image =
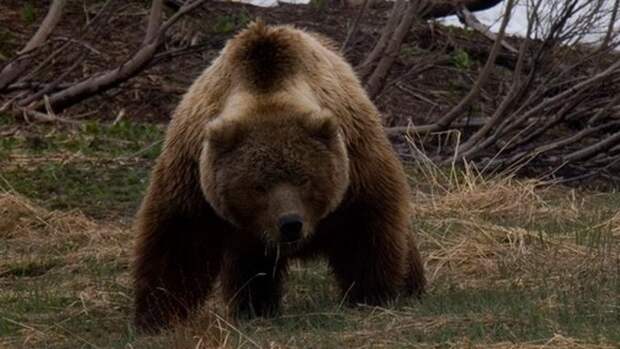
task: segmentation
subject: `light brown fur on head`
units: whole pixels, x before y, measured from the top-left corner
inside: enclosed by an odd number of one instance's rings
[[[298,110],[292,106],[283,104],[267,108],[263,105],[247,110],[245,116],[218,119],[207,125],[207,134],[200,161],[201,185],[206,198],[221,216],[242,229],[259,234],[270,244],[276,244],[281,240],[277,228],[277,219],[286,214],[298,214],[304,222],[303,238],[308,238],[319,221],[338,207],[349,185],[349,163],[343,137],[336,120],[331,115],[310,113]]]
[[[218,275],[233,314],[269,315],[277,311],[288,258],[326,256],[344,294],[353,303],[381,304],[392,299],[401,291],[420,294],[425,288],[423,265],[409,227],[409,188],[403,168],[383,130],[378,111],[367,96],[351,67],[325,38],[288,26],[267,26],[261,23],[254,23],[229,41],[221,53],[191,86],[174,113],[162,152],[152,173],[150,185],[138,215],[138,238],[134,271],[136,294],[136,325],[142,329],[157,329],[168,324],[175,318],[184,318],[205,299]],[[304,219],[303,243],[284,257],[265,249],[267,244],[279,242],[280,236],[273,225],[283,226],[277,216],[284,216],[294,223]]]

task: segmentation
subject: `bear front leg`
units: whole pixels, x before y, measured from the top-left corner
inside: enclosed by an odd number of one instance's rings
[[[380,201],[353,204],[346,209],[335,213],[333,220],[336,220],[327,235],[331,236],[327,247],[329,263],[337,279],[343,294],[350,303],[361,303],[373,305],[380,305],[393,300],[402,290],[409,294],[422,292],[424,285],[424,277],[420,257],[409,231],[408,216],[396,207],[392,207],[388,204],[382,205]]]
[[[405,291],[406,289],[407,294],[419,297],[424,294],[426,287],[426,279],[424,273],[424,267],[421,255],[420,254],[413,234],[407,234],[408,248],[408,254],[407,265]]]
[[[191,175],[191,165],[171,167],[160,161],[153,172],[150,185],[137,218],[138,237],[135,251],[134,272],[135,294],[135,325],[139,331],[156,332],[175,321],[182,320],[207,297],[220,269],[223,249],[222,236],[225,225],[215,214],[203,197],[198,184]]]
[[[287,270],[287,262],[284,257],[273,255],[265,255],[264,249],[250,252],[246,251],[230,251],[225,258],[222,274],[222,282],[224,298],[228,305],[231,315],[236,318],[270,317],[276,315],[279,311],[282,293],[282,284]]]

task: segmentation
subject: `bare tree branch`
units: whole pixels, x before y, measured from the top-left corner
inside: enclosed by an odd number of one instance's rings
[[[620,131],[619,131],[606,138],[599,141],[585,148],[581,149],[569,154],[562,157],[563,162],[569,163],[590,158],[595,155],[610,149],[614,146],[620,144]]]
[[[38,47],[44,43],[60,21],[65,6],[68,0],[54,0],[51,5],[49,11],[36,32],[31,38],[22,50],[17,53],[21,54],[30,51]]]
[[[161,23],[163,4],[163,0],[154,0],[149,15],[149,21],[143,44],[140,48],[127,62],[116,68],[105,72],[99,75],[90,77],[64,90],[56,92],[49,97],[50,104],[57,110],[61,110],[88,97],[109,89],[129,79],[139,73],[153,58],[168,29],[179,19],[185,14],[204,3],[207,0],[197,0],[186,3],[181,7],[179,11],[162,24]],[[40,101],[34,108],[41,107]]]

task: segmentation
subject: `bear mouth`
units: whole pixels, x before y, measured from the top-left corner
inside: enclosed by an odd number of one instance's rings
[[[292,241],[282,240],[280,235],[276,233],[272,230],[268,230],[263,233],[262,238],[264,244],[265,250],[265,254],[274,254],[289,255],[298,251],[302,249],[307,245],[310,240],[311,235],[308,231],[304,231],[298,239]]]
[[[294,241],[288,242],[279,242],[278,244],[280,248],[294,249],[301,248],[304,244],[305,240],[303,239],[299,239]]]
[[[267,253],[279,256],[288,256],[293,254],[301,250],[306,244],[307,240],[302,238],[291,242],[274,241],[268,244],[267,249],[270,251]]]

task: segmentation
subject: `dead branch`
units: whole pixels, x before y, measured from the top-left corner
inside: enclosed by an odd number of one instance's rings
[[[143,44],[138,50],[127,62],[116,68],[88,78],[83,80],[68,88],[54,93],[49,98],[50,104],[57,110],[61,110],[86,98],[114,87],[136,75],[152,60],[168,29],[184,15],[205,2],[205,0],[197,0],[184,4],[175,14],[162,24],[161,23],[163,3],[162,0],[154,0],[149,13],[149,20]],[[34,108],[40,108],[41,103],[39,102]]]
[[[573,152],[561,157],[561,161],[566,163],[575,162],[581,160],[588,159],[596,155],[606,151],[619,144],[620,144],[620,131],[619,131],[589,146],[579,150]]]
[[[33,102],[54,91],[57,90],[58,85],[61,84],[65,77],[67,76],[79,67],[83,62],[87,55],[82,53],[77,60],[70,66],[59,75],[51,82],[45,85],[35,93],[32,94],[25,98],[21,99],[18,103],[19,106],[23,107],[27,106]],[[65,88],[71,88],[69,86]]]
[[[48,84],[39,82],[30,81],[28,82],[22,82],[14,83],[9,86],[4,90],[8,92],[17,91],[21,91],[25,90],[34,91],[43,88]],[[63,89],[71,86],[71,83],[61,83],[56,86],[57,89]]]
[[[491,72],[495,65],[495,60],[500,49],[504,36],[506,28],[511,16],[514,0],[508,0],[504,17],[500,29],[493,46],[490,54],[478,78],[468,94],[454,107],[433,126],[427,128],[430,132],[442,130],[448,127],[455,119],[459,117],[463,110],[472,103],[474,99],[478,97],[482,87],[486,82],[491,73]]]
[[[66,0],[54,0],[51,5],[49,11],[36,32],[31,38],[26,45],[22,50],[17,53],[21,54],[30,51],[38,47],[44,43],[60,21],[65,6],[67,2]]]
[[[443,17],[457,13],[461,8],[471,12],[483,10],[493,7],[503,0],[454,0],[450,1],[440,0],[412,0],[407,3],[403,0],[397,0],[393,7],[388,20],[377,43],[357,70],[362,80],[367,81],[366,86],[371,97],[378,95],[382,87],[383,82],[392,65],[400,48],[402,41],[411,28],[411,24],[416,16],[424,20]]]

